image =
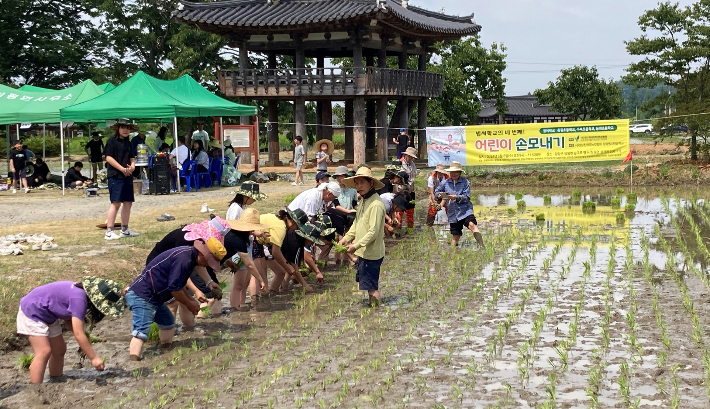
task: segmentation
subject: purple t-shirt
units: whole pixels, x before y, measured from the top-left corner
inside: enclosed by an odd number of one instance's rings
[[[75,282],[71,281],[59,281],[37,287],[20,300],[20,307],[22,311],[29,319],[49,325],[60,319],[63,320],[70,320],[74,317],[84,321],[88,306],[88,298],[84,290],[75,286]]]

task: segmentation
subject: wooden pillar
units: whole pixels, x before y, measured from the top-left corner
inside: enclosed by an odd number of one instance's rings
[[[303,139],[304,150],[307,152],[308,149],[306,124],[305,115],[305,98],[301,97],[296,97],[294,101],[294,110],[295,136],[301,136]],[[295,43],[295,49],[294,68],[305,68],[305,52],[301,35],[297,35],[294,37]],[[295,94],[299,96],[300,90],[300,83]]]
[[[353,162],[356,166],[364,163],[366,155],[365,126],[366,121],[365,114],[365,103],[363,95],[364,91],[364,81],[363,58],[363,51],[361,39],[356,31],[353,37],[353,64],[357,87],[356,96],[353,103]]]
[[[345,103],[345,150],[344,159],[347,161],[354,161],[354,148],[353,139],[354,133],[353,126],[354,122],[353,115],[353,100],[346,100]]]
[[[427,120],[427,98],[423,97],[418,102],[417,124],[418,132],[418,152],[419,158],[425,158],[427,154],[426,134]],[[424,54],[419,54],[418,65],[418,71],[426,71],[426,66],[429,56],[426,52],[426,45],[422,44],[425,50]]]
[[[333,139],[332,116],[332,104],[330,100],[323,100],[322,103],[321,119],[320,120],[322,131],[322,138],[331,140]]]
[[[243,38],[239,44],[239,70],[245,70],[249,69],[249,62],[247,44],[247,39]],[[240,163],[247,164],[252,164],[252,157],[251,151],[242,151],[240,154]],[[251,122],[251,118],[248,116],[240,116],[240,125],[249,125]],[[244,98],[240,98],[240,103],[246,105],[249,103],[248,99]],[[254,159],[258,162],[258,158]],[[258,136],[256,140],[259,140]],[[246,77],[246,72],[244,74]]]
[[[268,149],[268,161],[270,166],[280,166],[281,164],[279,156],[280,152],[278,119],[278,100],[270,99],[268,102],[268,119],[269,123],[267,127]],[[268,69],[276,69],[276,55],[273,53],[268,53]]]
[[[399,123],[399,127],[407,129],[409,128],[409,118],[408,99],[405,97],[400,100],[402,107],[400,111]],[[408,55],[406,47],[408,42],[403,39],[403,46],[404,50],[400,53],[398,57],[400,70],[407,70],[407,65]]]
[[[376,107],[374,99],[367,99],[365,107],[366,138],[365,144],[366,154],[366,161],[373,161],[377,160],[376,133]]]
[[[388,105],[388,101],[386,97],[381,97],[377,104],[377,159],[380,161],[388,161],[388,147],[389,143],[388,132],[388,124],[389,126],[387,115]],[[387,53],[386,49],[389,38],[385,35],[381,35],[382,46],[378,51],[378,68],[387,68]]]

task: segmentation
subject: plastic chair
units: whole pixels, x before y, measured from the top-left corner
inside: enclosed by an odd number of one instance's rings
[[[190,192],[193,185],[194,185],[195,191],[199,191],[199,186],[197,176],[197,162],[194,160],[187,160],[182,163],[184,164],[180,173],[180,178],[185,180],[186,191]]]
[[[235,162],[233,166],[234,166],[234,168],[238,170],[238,165],[240,158],[239,154],[238,156],[235,157]]]
[[[222,167],[223,163],[227,163],[228,165],[229,159],[230,158],[224,158],[224,161],[214,160],[213,160],[209,171],[211,178],[213,174],[216,180],[216,184],[219,185],[221,184],[222,172]]]
[[[213,183],[212,182],[212,178],[210,172],[212,165],[213,160],[210,156],[208,165],[207,170],[202,172],[198,171],[196,172],[197,188],[207,187],[211,187]]]

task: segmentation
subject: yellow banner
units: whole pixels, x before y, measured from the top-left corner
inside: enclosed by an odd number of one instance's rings
[[[525,164],[564,162],[576,162],[614,160],[624,159],[629,154],[629,120],[589,121],[522,124],[465,126],[466,150],[466,166]]]

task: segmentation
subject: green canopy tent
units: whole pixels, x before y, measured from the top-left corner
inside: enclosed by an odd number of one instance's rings
[[[54,89],[46,88],[34,86],[26,84],[22,86],[17,90],[29,92],[50,92],[57,91]]]
[[[92,122],[129,118],[142,121],[171,119],[173,123],[173,133],[177,135],[177,117],[226,116],[247,116],[256,115],[257,109],[253,106],[237,104],[214,95],[188,76],[169,81],[157,79],[140,71],[108,93],[86,102],[62,109],[60,115],[61,121]]]
[[[93,81],[88,80],[74,86],[61,90],[34,92],[23,91],[0,85],[0,124],[39,123],[60,123],[60,148],[62,160],[62,178],[64,178],[64,160],[63,125],[60,120],[60,109],[85,102],[103,94],[103,90],[99,89]]]
[[[116,87],[114,84],[110,83],[104,83],[97,86],[105,92],[108,92],[116,88]]]

